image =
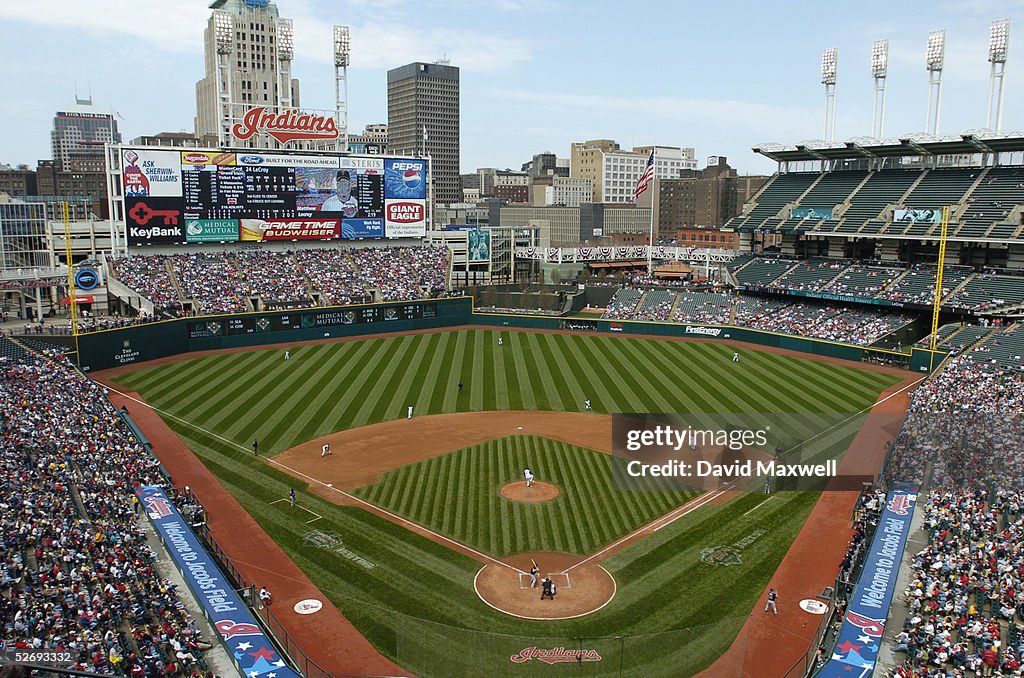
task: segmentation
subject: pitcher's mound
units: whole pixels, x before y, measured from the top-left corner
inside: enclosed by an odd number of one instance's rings
[[[536,503],[549,501],[557,497],[560,493],[559,489],[554,485],[538,481],[534,481],[531,487],[526,487],[525,481],[520,481],[509,483],[502,487],[500,491],[501,495],[509,500],[527,503]]]
[[[513,568],[493,563],[484,566],[477,574],[474,584],[478,596],[487,604],[500,612],[525,619],[544,620],[570,619],[583,616],[601,609],[613,598],[617,585],[609,572],[593,561],[574,567],[582,558],[561,553],[533,553],[510,556],[504,560]],[[538,578],[548,576],[556,585],[555,599],[540,600],[541,584],[539,580],[535,589],[531,587],[528,572],[534,559],[542,570]]]

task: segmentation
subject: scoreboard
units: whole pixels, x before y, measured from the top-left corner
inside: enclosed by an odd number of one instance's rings
[[[377,156],[319,155],[279,152],[267,154],[196,149],[184,150],[121,147],[121,167],[126,236],[129,246],[212,242],[328,240],[343,239],[424,237],[426,226],[426,160]]]
[[[384,323],[394,321],[437,317],[437,302],[425,302],[386,306],[367,306],[348,308],[341,307],[330,310],[268,315],[249,315],[189,321],[186,326],[189,339],[283,331],[359,324]]]

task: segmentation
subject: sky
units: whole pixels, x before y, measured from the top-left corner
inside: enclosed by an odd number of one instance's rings
[[[802,1],[637,2],[521,0],[276,0],[281,16],[294,20],[296,56],[291,73],[299,79],[303,107],[333,109],[332,25],[350,25],[352,50],[349,72],[349,128],[356,134],[367,124],[387,121],[386,71],[414,61],[432,62],[445,58],[461,70],[461,172],[490,167],[518,169],[536,153],[549,151],[568,158],[571,143],[596,138],[614,139],[624,148],[654,144],[694,148],[700,168],[709,156],[725,156],[741,174],[770,174],[777,166],[750,149],[765,142],[788,144],[823,138],[824,90],[820,82],[822,50],[838,47],[836,140],[871,135],[873,80],[869,71],[872,42],[889,39],[889,68],[886,90],[885,138],[924,131],[929,79],[923,63],[928,32],[947,30],[939,134],[948,135],[985,127],[990,65],[987,61],[989,27],[995,19],[1011,18],[1002,130],[1024,130],[1024,0],[847,1],[813,3]],[[94,103],[118,114],[123,139],[166,131],[193,131],[196,82],[204,76],[202,34],[211,11],[204,0],[0,0],[0,79],[6,86],[0,102],[0,126],[7,131],[0,147],[0,163],[30,165],[51,156],[49,137],[54,112],[91,93]]]

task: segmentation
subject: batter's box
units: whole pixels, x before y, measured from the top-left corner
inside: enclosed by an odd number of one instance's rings
[[[563,573],[553,573],[545,575],[555,583],[556,589],[560,588],[571,589],[571,581],[569,572]],[[518,573],[519,583],[519,588],[522,590],[533,588],[540,590],[542,577],[538,577],[537,583],[536,587],[531,587],[529,573]]]

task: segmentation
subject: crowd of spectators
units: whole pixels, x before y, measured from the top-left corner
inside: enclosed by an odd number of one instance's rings
[[[890,647],[902,663],[894,675],[916,678],[936,676],[1021,675],[1020,658],[1024,647],[1020,631],[1024,618],[1024,477],[1024,442],[1021,437],[1024,394],[1021,369],[990,358],[985,348],[1013,342],[1015,327],[948,361],[943,369],[915,388],[902,429],[890,449],[884,473],[888,481],[931,482],[931,490],[922,496],[923,528],[929,533],[926,546],[913,554],[909,584],[902,594],[907,613]]]
[[[170,258],[172,268],[183,298],[191,301],[198,306],[197,312],[204,314],[214,314],[243,312],[248,310],[244,298],[244,287],[236,265],[228,255],[222,254],[201,252],[176,254]]]
[[[119,675],[151,678],[199,673],[206,668],[200,652],[207,646],[171,584],[154,570],[155,557],[138,522],[138,504],[132,489],[135,484],[164,484],[156,461],[132,436],[98,385],[74,369],[60,353],[38,354],[21,349],[5,339],[0,364],[0,634],[0,647],[69,652],[77,669]]]
[[[168,257],[161,255],[132,255],[116,259],[108,259],[112,268],[112,275],[121,283],[152,302],[155,314],[162,313],[177,315],[181,312],[181,301],[172,281],[167,264]]]
[[[288,254],[269,251],[253,247],[239,250],[235,255],[246,294],[251,297],[258,297],[265,303],[295,304],[308,307],[313,305],[308,289],[308,284],[299,270],[294,258]]]
[[[253,247],[222,253],[198,252],[170,255],[138,255],[112,260],[113,276],[127,287],[153,302],[156,311],[178,316],[186,315],[187,301],[194,304],[191,314],[235,313],[250,310],[247,299],[258,298],[265,306],[315,307],[314,295],[321,295],[321,305],[341,305],[374,301],[401,301],[443,296],[447,287],[448,258],[446,247],[413,247],[321,248],[302,249],[294,252],[274,251]]]

